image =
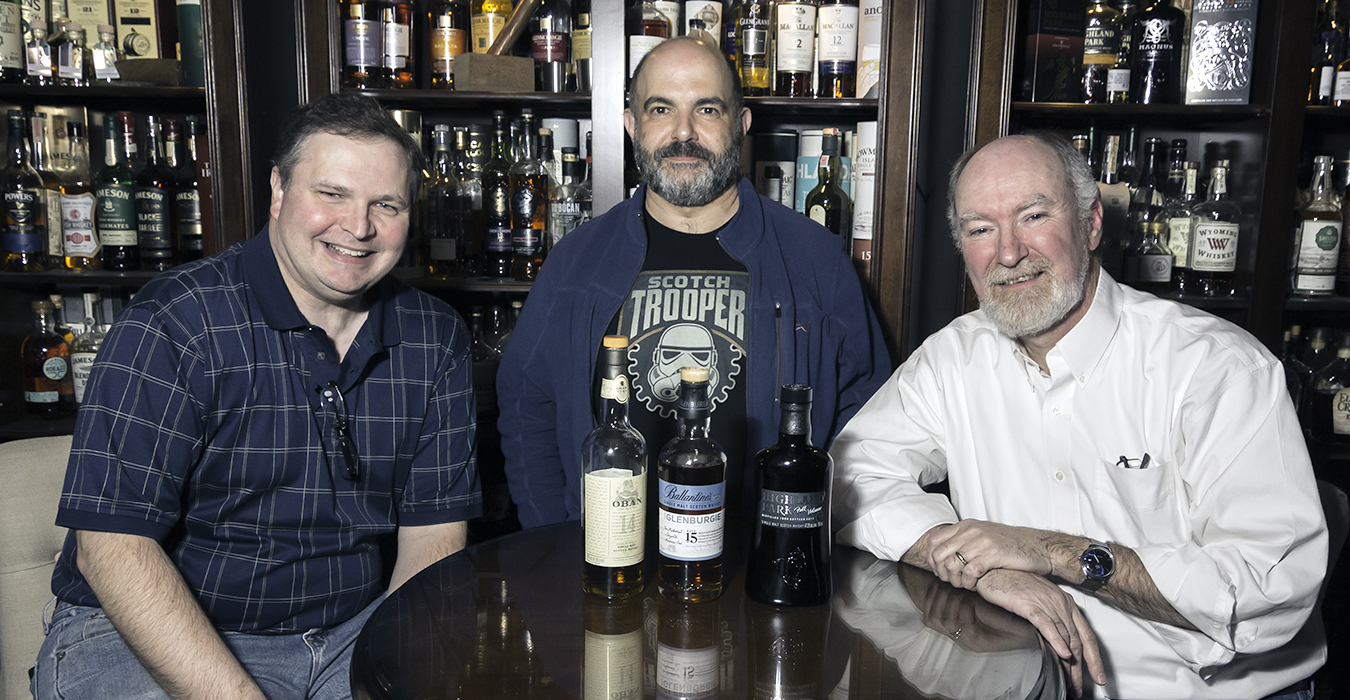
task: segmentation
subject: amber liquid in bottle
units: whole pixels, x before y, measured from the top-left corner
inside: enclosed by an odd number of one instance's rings
[[[812,74],[814,59],[814,38],[816,26],[816,5],[813,0],[779,2],[775,7],[775,35],[777,76],[774,95],[781,97],[810,97],[812,93]]]
[[[532,119],[526,121],[526,131],[521,140],[522,156],[510,169],[512,245],[512,277],[518,280],[529,281],[536,277],[544,261],[544,238],[547,226],[549,180],[546,169],[538,157],[537,138],[537,129]]]
[[[52,330],[53,305],[48,300],[32,302],[34,326],[31,334],[24,339],[21,347],[24,399],[29,412],[42,417],[54,417],[72,412],[75,406],[73,377],[70,366],[69,348],[65,340]]]
[[[468,25],[468,13],[464,0],[442,0],[432,5],[427,22],[429,36],[431,89],[454,90],[454,57],[469,50]]]
[[[8,129],[10,152],[8,163],[0,174],[0,188],[3,192],[3,245],[5,253],[4,270],[11,272],[23,272],[42,271],[46,269],[46,249],[48,244],[47,211],[45,206],[43,181],[29,162],[25,120],[21,110],[9,110],[8,115]]]
[[[345,58],[343,72],[343,86],[351,88],[366,89],[383,87],[389,75],[382,67],[382,34],[379,11],[384,3],[368,0],[342,0],[340,11],[343,24]]]
[[[678,433],[661,451],[658,461],[658,586],[663,596],[687,602],[705,602],[719,597],[723,586],[726,466],[726,456],[719,446],[708,437],[709,414],[708,369],[700,367],[686,367],[680,370],[681,388],[677,405]]]

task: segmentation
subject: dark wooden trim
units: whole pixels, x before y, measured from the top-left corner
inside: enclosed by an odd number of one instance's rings
[[[336,91],[339,87],[342,61],[342,46],[335,0],[297,0],[296,5],[296,55],[298,98],[300,104]]]
[[[250,147],[247,120],[247,98],[242,79],[242,37],[236,0],[207,0],[203,5],[203,32],[206,39],[205,71],[207,88],[206,95],[208,139],[213,167],[212,178],[213,213],[217,250],[221,250],[252,235],[252,185],[250,176]]]

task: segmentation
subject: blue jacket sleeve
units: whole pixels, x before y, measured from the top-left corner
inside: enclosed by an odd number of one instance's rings
[[[880,389],[892,372],[891,360],[881,328],[851,261],[846,258],[843,267],[834,278],[837,287],[833,296],[837,303],[828,316],[838,324],[834,326],[845,335],[839,339],[838,401],[833,424],[829,427],[827,445],[832,443],[834,438],[871,397]]]

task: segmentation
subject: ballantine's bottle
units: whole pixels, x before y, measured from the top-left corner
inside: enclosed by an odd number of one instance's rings
[[[814,605],[827,602],[831,596],[830,559],[829,496],[833,465],[830,455],[810,443],[810,418],[811,388],[803,385],[782,386],[781,395],[780,442],[760,451],[755,457],[754,466],[759,502],[752,548],[747,566],[746,595],[761,603],[783,605]]]
[[[601,409],[599,424],[585,439],[582,446],[583,483],[582,490],[585,561],[583,568],[583,589],[589,593],[611,599],[627,598],[641,593],[644,587],[643,571],[647,456],[645,439],[628,422],[629,379],[626,335],[604,336],[597,401]]]
[[[707,367],[685,367],[680,370],[681,386],[677,407],[678,433],[662,450],[658,459],[659,543],[658,585],[661,593],[667,597],[690,602],[703,602],[715,599],[721,594],[725,506],[726,456],[718,445],[708,437],[710,410]]]

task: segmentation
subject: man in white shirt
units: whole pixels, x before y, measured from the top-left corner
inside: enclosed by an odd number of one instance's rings
[[[951,228],[982,306],[930,337],[848,424],[833,444],[837,541],[922,567],[1033,622],[1064,661],[1075,685],[1104,698],[1311,698],[1306,681],[1326,658],[1321,623],[1310,615],[1326,568],[1327,533],[1312,470],[1278,361],[1244,330],[1208,314],[1125,287],[1103,272],[1093,253],[1100,241],[1102,212],[1098,191],[1085,161],[1068,143],[1055,136],[1009,136],[968,152],[953,169],[949,191]],[[951,499],[922,489],[948,478]]]

